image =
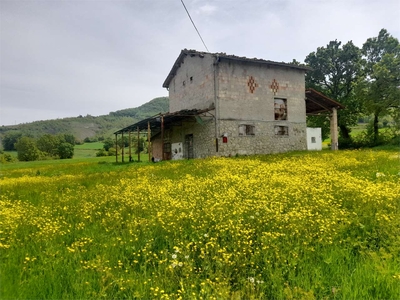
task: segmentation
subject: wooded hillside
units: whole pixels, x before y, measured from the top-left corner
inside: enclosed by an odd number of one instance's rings
[[[89,115],[59,119],[47,120],[33,122],[9,126],[0,126],[0,137],[11,131],[34,137],[38,137],[44,134],[58,134],[62,133],[73,134],[78,140],[103,138],[109,136],[114,132],[122,128],[141,120],[152,116],[162,112],[167,112],[169,109],[169,101],[168,97],[158,97],[138,107],[125,109],[111,112],[107,115],[97,116],[98,117]]]

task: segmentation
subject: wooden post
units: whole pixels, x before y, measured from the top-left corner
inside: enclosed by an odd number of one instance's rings
[[[122,158],[122,162],[124,162],[124,147],[125,149],[124,142],[124,132],[122,132],[122,136],[121,149],[122,147],[121,152]]]
[[[140,162],[140,134],[139,127],[137,127],[137,144],[138,158],[138,162]]]
[[[162,148],[161,146],[162,150],[162,155],[161,159],[164,160],[164,119],[162,115],[161,117],[161,138]]]
[[[115,142],[116,156],[116,163],[118,163],[118,138],[116,133],[115,136]]]
[[[148,146],[148,160],[150,163],[152,155],[151,146],[151,134],[150,123],[148,120],[148,130],[147,134]]]
[[[131,149],[131,131],[129,131],[129,162],[133,161],[132,160]]]
[[[337,110],[336,108],[332,108],[332,112],[330,122],[331,141],[331,150],[338,150],[338,127],[337,114]]]

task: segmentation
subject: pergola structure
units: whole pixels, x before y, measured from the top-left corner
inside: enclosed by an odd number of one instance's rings
[[[215,108],[212,108],[200,110],[198,109],[186,110],[182,110],[177,112],[169,113],[160,113],[154,116],[147,118],[136,123],[126,127],[120,130],[115,132],[115,136],[116,146],[118,143],[118,135],[121,134],[123,140],[124,133],[129,135],[129,161],[133,160],[132,159],[131,152],[131,133],[136,132],[138,136],[138,149],[139,147],[139,138],[141,133],[147,135],[148,146],[149,150],[148,153],[150,162],[152,156],[151,141],[151,136],[161,134],[161,140],[164,141],[164,130],[172,125],[178,124],[184,120],[190,120],[194,122],[202,123],[202,117],[215,117],[209,112]],[[122,162],[124,162],[124,149],[122,148],[121,158],[122,156]],[[116,162],[118,162],[118,151],[116,151]],[[164,155],[164,142],[162,145],[162,152]],[[138,161],[140,161],[140,153],[138,153]]]
[[[146,134],[149,147],[148,156],[149,154],[149,162],[152,156],[151,141],[151,137],[161,133],[162,151],[164,157],[164,130],[175,124],[178,124],[184,120],[202,123],[202,117],[209,117],[216,118],[209,112],[215,109],[212,107],[208,109],[198,110],[200,109],[183,110],[171,113],[161,113],[145,119],[119,130],[115,132],[115,137],[116,149],[118,144],[118,135],[121,135],[121,139],[123,139],[125,134],[129,134],[129,161],[132,161],[131,144],[131,133],[137,133],[138,141],[138,150],[140,147],[140,134]],[[338,102],[313,89],[306,89],[305,93],[306,109],[306,115],[317,115],[329,113],[330,117],[331,137],[331,150],[338,150],[338,135],[337,110],[345,107]],[[122,147],[121,157],[123,163],[125,159],[124,147]],[[116,151],[116,162],[118,162],[118,151]],[[140,151],[138,151],[138,161],[140,161]]]
[[[332,99],[313,89],[310,88],[305,90],[306,110],[306,115],[310,116],[313,115],[317,115],[329,113],[330,117],[331,148],[333,150],[338,150],[338,131],[337,110],[346,108],[342,104]]]

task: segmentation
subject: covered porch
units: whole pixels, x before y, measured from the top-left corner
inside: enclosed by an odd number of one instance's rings
[[[166,130],[175,125],[179,125],[182,121],[198,123],[202,124],[203,120],[202,118],[215,118],[213,114],[209,112],[215,109],[213,108],[200,110],[196,109],[188,110],[183,110],[171,113],[161,113],[138,122],[115,132],[115,144],[118,145],[119,136],[123,140],[125,135],[129,135],[128,159],[132,162],[132,153],[131,134],[137,134],[139,144],[140,135],[146,135],[148,146],[148,158],[151,162],[153,155],[151,138],[160,134],[162,143],[161,146],[162,160],[166,159],[166,152],[164,140],[164,134]],[[123,147],[121,150],[121,161],[125,163],[125,152]],[[137,161],[140,161],[140,152],[137,153]],[[118,162],[118,151],[116,151],[116,162]]]
[[[313,89],[310,88],[305,90],[306,112],[306,116],[329,114],[330,122],[331,148],[333,150],[338,150],[338,131],[337,110],[346,108],[343,105],[336,101]]]

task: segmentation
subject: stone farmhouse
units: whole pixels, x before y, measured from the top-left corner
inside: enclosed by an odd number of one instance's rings
[[[179,55],[162,86],[169,90],[170,111],[141,121],[118,131],[115,134],[117,140],[119,134],[135,132],[139,134],[145,132],[151,142],[153,159],[161,160],[189,158],[201,158],[211,156],[223,156],[263,154],[307,149],[306,115],[328,112],[331,117],[333,149],[337,148],[335,133],[337,138],[337,109],[344,108],[341,104],[313,90],[305,90],[305,74],[309,68],[292,64],[227,55],[223,53],[207,53],[184,49]]]

